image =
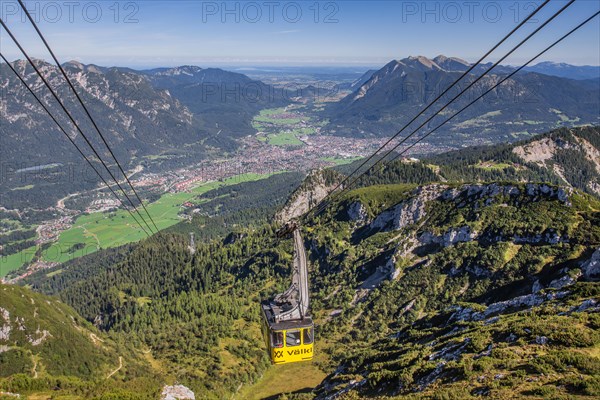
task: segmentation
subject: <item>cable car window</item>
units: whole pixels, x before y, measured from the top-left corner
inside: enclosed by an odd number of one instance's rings
[[[301,334],[299,330],[296,330],[292,331],[287,331],[286,334],[286,345],[287,347],[296,346],[300,345],[301,341]]]
[[[283,347],[283,332],[279,331],[274,331],[271,336],[272,344],[273,347],[278,347],[276,348]]]
[[[304,331],[303,343],[306,344],[312,344],[313,342],[313,329],[311,328],[305,328]]]

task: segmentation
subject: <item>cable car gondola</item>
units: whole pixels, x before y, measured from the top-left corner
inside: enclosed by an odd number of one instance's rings
[[[294,222],[281,229],[279,236],[292,233],[295,251],[293,269],[292,285],[284,292],[277,295],[272,300],[266,300],[261,303],[263,314],[263,330],[270,359],[273,364],[282,364],[286,363],[312,360],[314,352],[314,323],[308,312],[309,304],[308,279],[308,271],[303,241],[297,226]]]

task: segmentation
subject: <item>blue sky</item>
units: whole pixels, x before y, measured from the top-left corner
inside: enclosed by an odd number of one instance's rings
[[[34,14],[59,58],[64,61],[74,59],[86,63],[126,66],[137,68],[191,64],[203,66],[222,65],[337,65],[380,66],[391,60],[414,55],[433,57],[439,54],[475,61],[542,1],[311,1],[278,1],[232,2],[191,0],[93,1],[27,1],[28,7]],[[575,64],[600,65],[600,17],[596,19],[540,59]],[[600,8],[599,0],[578,0],[531,41],[507,60],[505,64],[519,64]],[[22,17],[16,0],[0,0],[0,10],[3,19],[35,57],[49,59],[34,31]],[[10,59],[23,58],[3,30],[0,39],[1,51]],[[536,23],[528,23],[512,41],[495,52],[490,60],[496,59],[535,27]],[[564,0],[553,0],[538,14],[540,21],[565,4]]]

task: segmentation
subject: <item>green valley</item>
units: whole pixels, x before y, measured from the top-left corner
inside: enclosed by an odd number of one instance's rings
[[[261,110],[259,114],[254,118],[252,125],[258,132],[257,139],[274,146],[303,146],[304,144],[299,138],[303,136],[314,134],[316,129],[311,122],[311,117],[303,114],[300,109],[290,106],[285,108],[269,109]]]
[[[48,247],[41,249],[32,247],[6,257],[2,257],[0,273],[0,277],[5,276],[10,272],[19,268],[33,260],[38,252],[40,261],[56,263],[62,263],[100,250],[138,241],[147,236],[127,211],[121,209],[113,212],[94,213],[78,217],[72,227],[61,233],[57,241]],[[189,191],[177,193],[167,193],[163,195],[156,201],[146,206],[158,228],[162,230],[181,222],[182,205],[187,202],[207,192],[221,187],[268,178],[272,174],[244,174],[219,181],[201,184]],[[153,226],[146,215],[146,220]]]

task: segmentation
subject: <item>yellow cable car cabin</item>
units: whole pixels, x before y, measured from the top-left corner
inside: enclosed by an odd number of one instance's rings
[[[293,269],[292,284],[285,292],[277,295],[271,300],[263,301],[261,305],[264,319],[263,328],[266,344],[272,364],[281,364],[293,362],[312,360],[314,352],[314,325],[312,319],[308,313],[309,299],[306,256],[302,239],[295,223],[287,232],[293,231],[295,253]]]
[[[267,347],[272,364],[281,364],[302,361],[309,361],[313,359],[314,336],[314,327],[312,318],[308,317],[298,320],[275,322],[273,312],[269,303],[263,303],[264,322],[263,327]]]

